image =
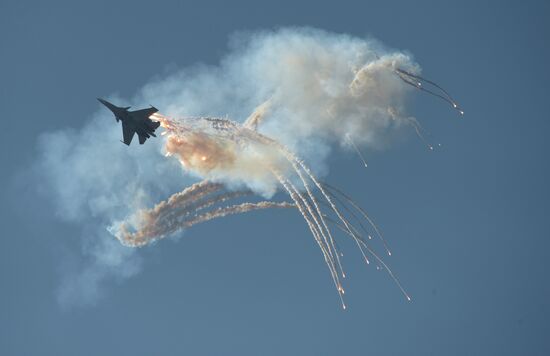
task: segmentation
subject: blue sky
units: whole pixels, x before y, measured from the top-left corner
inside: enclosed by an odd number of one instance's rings
[[[547,281],[549,247],[546,217],[548,211],[547,106],[550,50],[547,45],[549,6],[544,2],[515,3],[487,2],[392,2],[344,1],[322,4],[315,2],[131,2],[1,2],[0,7],[0,102],[4,119],[4,135],[0,143],[3,195],[0,218],[3,229],[0,251],[0,353],[8,355],[110,354],[221,355],[518,355],[544,355],[550,352],[547,330],[550,290]],[[392,48],[408,50],[423,67],[423,73],[448,88],[466,109],[463,120],[441,102],[416,92],[409,109],[443,146],[436,152],[428,152],[413,134],[383,151],[369,152],[369,169],[363,169],[353,154],[334,150],[329,158],[327,180],[351,193],[377,220],[394,250],[389,261],[414,299],[408,304],[387,275],[365,267],[352,245],[345,242],[348,310],[342,311],[320,254],[299,215],[291,211],[259,212],[215,221],[187,230],[178,241],[164,241],[139,252],[140,272],[128,278],[109,278],[92,304],[67,308],[59,303],[59,288],[68,274],[77,273],[90,261],[82,242],[95,236],[82,222],[60,220],[54,202],[41,192],[49,188],[36,172],[41,156],[39,138],[46,132],[83,128],[100,109],[95,97],[113,95],[129,99],[156,76],[200,63],[216,65],[228,50],[228,41],[233,32],[280,28],[284,26],[308,26],[359,37],[373,36]]]

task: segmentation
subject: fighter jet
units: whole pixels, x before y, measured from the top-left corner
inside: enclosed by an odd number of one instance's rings
[[[152,121],[149,117],[153,114],[159,111],[154,107],[133,111],[129,111],[129,107],[118,107],[105,100],[98,98],[99,101],[112,111],[115,116],[117,122],[122,120],[123,143],[129,146],[135,133],[138,133],[139,143],[142,144],[151,136],[157,137],[153,132],[160,126],[160,122]]]

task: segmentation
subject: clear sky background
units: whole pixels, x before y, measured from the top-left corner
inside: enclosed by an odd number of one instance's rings
[[[32,2],[4,0],[0,3],[0,104],[3,126],[0,143],[2,198],[0,218],[0,355],[550,355],[549,324],[550,311],[548,210],[549,206],[548,131],[550,5],[544,1],[509,2],[447,1],[226,1]],[[408,304],[387,275],[365,267],[352,245],[345,244],[348,310],[342,311],[322,258],[301,217],[295,211],[266,211],[214,221],[186,231],[179,241],[163,241],[141,252],[143,270],[131,278],[108,281],[99,299],[92,305],[64,308],[56,298],[65,269],[82,263],[82,226],[57,219],[52,202],[33,194],[40,180],[26,177],[38,154],[37,139],[42,133],[67,128],[80,129],[100,107],[95,98],[115,93],[129,99],[147,82],[168,69],[200,63],[216,64],[226,52],[229,35],[240,30],[272,29],[284,26],[308,26],[361,37],[372,35],[393,48],[410,50],[428,77],[436,80],[452,92],[467,112],[463,119],[437,99],[416,92],[411,111],[444,147],[431,153],[413,136],[382,152],[369,152],[369,169],[362,168],[354,154],[336,151],[330,156],[327,180],[351,193],[374,216],[394,250],[389,261],[414,299]]]

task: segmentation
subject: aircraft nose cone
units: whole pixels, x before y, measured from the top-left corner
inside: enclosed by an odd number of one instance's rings
[[[96,99],[100,102],[110,110],[114,113],[116,114],[117,112],[118,107],[117,107],[109,102],[103,99],[99,98]]]

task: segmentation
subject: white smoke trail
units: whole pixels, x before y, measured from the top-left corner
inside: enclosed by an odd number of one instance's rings
[[[182,193],[177,193],[171,197],[166,201],[160,203],[152,209],[139,211],[124,222],[114,225],[109,229],[119,240],[123,245],[133,247],[139,247],[168,236],[173,233],[184,228],[192,226],[193,224],[189,225],[189,218],[197,218],[197,212],[205,210],[217,204],[241,197],[247,196],[253,193],[249,191],[232,192],[219,194],[215,196],[210,196],[205,190],[199,191],[195,189],[192,191],[186,191],[186,200],[182,199]],[[207,182],[205,183],[211,187],[219,186],[219,184],[214,185]],[[215,188],[214,192],[220,190]],[[177,199],[172,198],[177,195]]]
[[[196,214],[186,219],[177,221],[165,222],[160,225],[150,225],[138,231],[132,232],[128,231],[126,225],[120,225],[117,230],[112,232],[116,233],[119,240],[124,246],[131,247],[141,247],[184,228],[188,228],[200,223],[203,223],[210,220],[227,216],[244,213],[256,210],[275,208],[294,208],[296,205],[286,202],[281,202],[263,201],[255,203],[243,203],[219,208],[200,214]]]
[[[205,213],[197,216],[192,219],[185,222],[185,227],[190,227],[197,224],[201,223],[217,218],[237,214],[249,212],[255,210],[275,208],[295,208],[294,204],[286,202],[281,202],[264,201],[256,203],[244,203],[227,207],[219,208],[211,212]]]

